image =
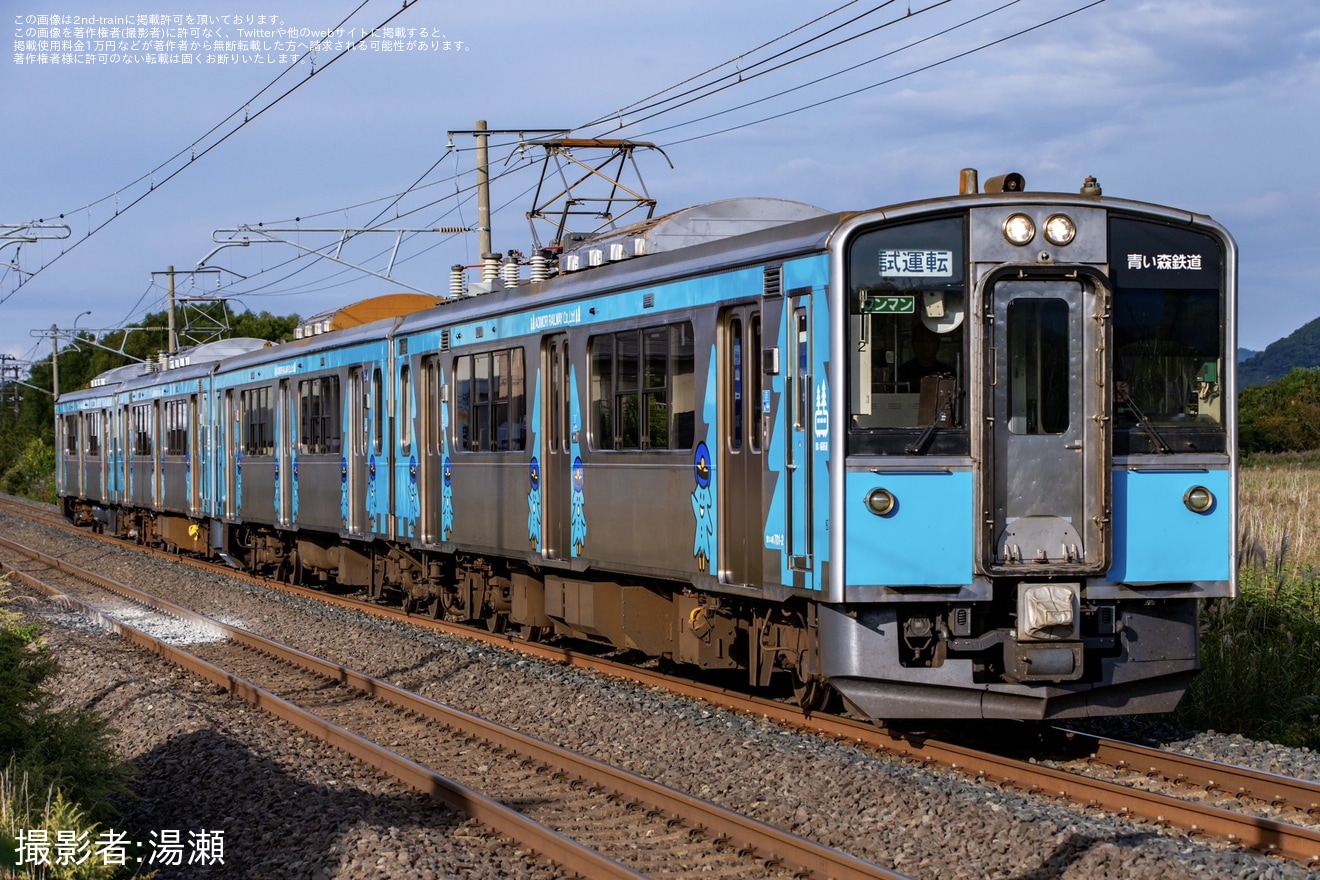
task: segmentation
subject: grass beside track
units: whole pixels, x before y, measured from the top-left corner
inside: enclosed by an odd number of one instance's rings
[[[1287,745],[1320,749],[1320,452],[1253,457],[1245,462],[1240,478],[1239,596],[1234,599],[1208,601],[1201,612],[1201,672],[1172,719],[1189,728],[1234,732]]]

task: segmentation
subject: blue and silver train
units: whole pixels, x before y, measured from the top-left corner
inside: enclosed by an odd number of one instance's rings
[[[582,638],[709,669],[741,670],[753,688],[785,675],[808,709],[835,692],[869,718],[1059,718],[1171,710],[1198,668],[1198,604],[1236,593],[1235,244],[1220,224],[1184,210],[1106,197],[1089,177],[1078,194],[1027,192],[1019,174],[977,184],[969,169],[957,195],[844,214],[774,200],[736,200],[701,206],[565,245],[549,278],[488,280],[448,299],[391,295],[318,317],[285,345],[230,339],[110,372],[58,401],[59,488],[69,518],[127,538],[208,555],[271,577],[354,589],[419,610],[526,635]]]

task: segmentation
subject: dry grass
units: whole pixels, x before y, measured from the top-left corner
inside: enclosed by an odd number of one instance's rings
[[[1239,597],[1207,602],[1201,613],[1201,671],[1175,715],[1178,721],[1191,727],[1231,731],[1295,746],[1320,747],[1320,504],[1315,495],[1320,486],[1320,454],[1255,457],[1240,473]]]
[[[1239,563],[1240,569],[1315,569],[1320,566],[1320,497],[1320,454],[1289,454],[1273,456],[1256,456],[1242,469],[1239,487]]]

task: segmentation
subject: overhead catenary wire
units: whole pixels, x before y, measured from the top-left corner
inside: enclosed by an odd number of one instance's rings
[[[848,0],[848,2],[751,49],[731,59],[709,68],[660,91],[647,96],[597,119],[579,126],[575,131],[607,123],[623,114],[659,97],[691,83],[732,64],[736,64],[745,58],[825,19],[860,1],[861,0]],[[895,1],[887,0],[881,7]]]
[[[316,214],[302,214],[298,217],[305,220],[334,213],[346,213],[367,206],[383,205],[362,228],[379,228],[379,224],[414,215],[453,200],[453,206],[440,216],[446,217],[455,212],[462,213],[465,192],[469,201],[472,187],[459,185],[463,175],[458,172],[438,180],[430,179],[443,161],[444,155],[413,181],[411,185],[394,194],[345,208],[339,208]],[[316,279],[307,279],[303,274],[317,265],[324,265],[324,261],[314,255],[300,254],[268,268],[264,268],[243,281],[230,282],[222,287],[222,291],[234,297],[276,297],[293,296],[312,291],[321,291],[354,283],[355,277],[340,281],[332,280],[352,273],[351,269],[343,268]],[[881,81],[791,109],[739,124],[696,133],[689,137],[672,141],[664,146],[686,143],[716,136],[810,110],[922,72],[1015,38],[1102,3],[1105,0],[1096,0],[1090,4],[965,51],[950,55],[932,63],[920,66]],[[788,57],[793,50],[818,41],[828,33],[837,33],[845,23],[815,36],[796,42],[795,46],[749,64],[743,68],[743,82],[749,82],[757,77],[787,69],[809,57],[818,56],[832,48],[860,39],[864,34],[850,36],[823,47],[816,47],[800,56]],[[804,83],[800,83],[769,96],[687,120],[657,128],[636,137],[641,138],[686,127],[696,126],[709,121],[725,117],[748,107],[781,99],[786,95],[850,72],[880,59],[876,58],[856,64]],[[853,0],[821,16],[747,52],[735,57],[732,61],[717,66],[668,88],[631,104],[616,113],[633,110],[660,96],[668,94],[732,63],[736,63],[793,34],[799,33],[844,9],[855,5],[860,0]],[[691,99],[676,103],[677,95],[651,105],[657,112],[638,120],[633,120],[627,124],[633,127],[643,121],[660,118],[726,91],[736,84],[717,79],[714,84],[708,83],[701,88],[684,92],[684,97]],[[431,187],[442,185],[449,182],[454,183],[454,192],[426,202],[416,207],[406,206],[406,210],[399,210],[409,198]],[[879,57],[889,57],[914,46],[930,41],[972,21],[976,21],[992,13],[985,13],[953,27],[948,28]],[[493,179],[500,180],[526,171],[533,163],[524,163],[505,170]],[[292,87],[260,109],[258,115],[272,108],[292,92]],[[303,275],[303,283],[290,290],[277,290],[280,286]],[[235,128],[213,144],[206,147],[206,151],[213,149],[239,129]],[[492,149],[517,148],[518,141],[492,145]],[[157,188],[180,172],[181,168],[153,185]],[[928,6],[914,12],[909,10],[909,16],[914,17],[934,7]],[[467,148],[453,149],[453,157],[457,163],[458,154],[468,152]],[[494,210],[499,213],[518,198],[515,197]],[[424,252],[443,246],[450,238],[426,248]],[[616,114],[611,114],[596,121],[611,122]],[[939,0],[934,6],[943,6],[955,0]],[[368,4],[369,0],[365,0],[354,12],[355,15]],[[868,30],[868,34],[893,23],[890,22]],[[342,53],[318,69],[323,70],[340,57]],[[273,279],[271,273],[279,274],[281,269],[293,269]],[[890,3],[883,3],[871,8],[870,13],[882,8]],[[995,10],[1003,9],[1021,0],[1012,0]],[[126,210],[147,194],[142,195],[119,212]],[[415,254],[401,259],[401,263],[416,258]],[[869,11],[848,20],[854,23]],[[248,102],[267,92],[269,85]],[[250,283],[257,278],[263,278],[255,287]],[[222,126],[215,126],[208,135],[218,130]],[[778,64],[771,65],[770,60],[779,60]],[[591,125],[589,124],[573,130],[578,131]],[[305,83],[305,79],[293,88]],[[104,199],[90,205],[100,204]],[[386,22],[394,20],[392,15]],[[124,189],[114,195],[123,194]],[[909,20],[907,15],[902,20]]]
[[[34,277],[58,261],[141,202],[192,165],[198,159],[206,155],[310,81],[318,71],[315,67],[306,77],[295,83],[268,103],[253,111],[250,105],[297,67],[291,66],[281,71],[274,79],[198,139],[131,183],[109,195],[68,212],[63,212],[58,216],[81,213],[110,200],[115,200],[115,212],[106,220],[90,228],[86,234],[32,272],[9,293],[0,297],[1,306]],[[319,69],[321,73],[369,38],[373,31],[367,30],[362,36],[328,59]],[[383,28],[416,4],[419,0],[402,0],[402,5],[374,28]],[[241,112],[244,120],[198,151],[198,145],[214,135]],[[149,187],[120,208],[119,200],[128,190],[140,185],[149,180]],[[358,6],[330,30],[336,30],[366,7],[373,0],[363,0]],[[157,181],[156,175],[163,172],[187,153],[189,159]]]
[[[733,82],[727,82],[702,94],[638,119],[634,119],[619,128],[625,128],[637,125],[701,100],[711,97],[719,93],[744,84],[752,80],[778,71],[854,41],[900,23],[904,23],[916,16],[942,7],[956,0],[936,0],[938,1],[914,13],[910,12],[905,16],[888,21],[867,30],[831,44],[813,50],[805,54],[788,60],[763,70],[745,74],[740,71],[737,80]],[[891,52],[839,71],[829,76],[841,75],[865,64],[870,63],[893,54],[895,54]],[[965,21],[954,27],[910,45],[914,45],[934,38],[985,16],[984,15]],[[891,4],[895,0],[888,0],[872,11],[876,11]],[[807,84],[785,91],[791,91],[830,77],[826,76]],[[1022,0],[1012,0],[1000,9],[1013,5]],[[636,137],[646,137],[649,135],[639,135]],[[987,15],[999,10],[994,10]]]
[[[963,58],[1055,23],[1106,2],[1106,0],[1091,0],[1093,1],[1070,11],[969,49],[871,84],[802,106],[737,125],[667,143],[666,147],[687,143],[747,128],[816,108],[860,94]],[[706,118],[711,118],[732,111],[724,111]]]
[[[220,287],[219,291],[229,291],[232,287],[234,296],[250,296],[255,295],[277,297],[292,296],[331,289],[322,285],[331,278],[352,272],[352,268],[344,267],[333,271],[329,276],[307,282],[316,287],[307,287],[267,294],[261,292],[286,281],[319,263],[320,259],[316,254],[301,253],[265,271],[271,271],[295,262],[306,261],[304,265],[285,275],[253,289],[242,289],[242,282],[236,282]],[[391,219],[402,219],[455,198],[459,198],[454,207],[425,224],[429,227],[438,225],[439,221],[457,212],[461,218],[461,206],[475,196],[475,184],[464,187],[456,187],[455,193],[410,209]],[[515,174],[531,166],[531,161],[524,161],[518,165],[504,170],[493,177],[492,182]],[[531,186],[497,207],[501,211],[523,197],[535,187]],[[399,264],[418,258],[422,254],[440,246],[442,242],[400,259]],[[440,182],[459,182],[462,175],[455,173]],[[365,259],[376,259],[387,253],[389,249],[383,249]],[[406,236],[405,241],[417,237],[415,233]],[[452,240],[455,236],[445,236],[444,241]],[[363,226],[364,229],[381,228],[376,226]]]
[[[777,114],[773,114],[760,119],[695,135],[691,137],[673,141],[665,145],[680,144],[715,136],[821,106],[886,84],[913,75],[999,44],[1050,24],[1105,1],[1095,0],[1095,2],[1031,26],[965,51],[952,54],[935,62],[917,67],[877,83],[872,84]],[[931,41],[986,18],[1022,1],[1010,0],[992,10],[967,18],[962,21],[876,57],[777,92],[775,94],[689,120],[653,130],[637,137],[641,138],[721,117],[751,106],[769,101],[847,73],[869,64]],[[458,171],[440,181],[436,181],[422,185],[421,183],[437,168],[444,157],[442,156],[407,189],[388,198],[389,205],[377,214],[365,228],[369,228],[389,211],[390,207],[396,206],[409,194],[427,186],[448,181],[456,182],[454,193],[399,214],[398,217],[405,217],[431,206],[441,203],[448,198],[460,198],[460,204],[455,210],[461,209],[461,194],[471,191],[471,187],[464,188],[456,185],[460,175]],[[881,28],[891,26],[895,21],[890,21],[867,30],[864,34],[860,34],[837,41],[825,47],[818,47],[809,53],[783,62],[768,70],[761,70],[758,75],[785,68],[804,59],[852,41],[863,35],[873,33]],[[260,287],[253,291],[246,291],[239,295],[247,295],[251,292],[267,290],[306,270],[319,260],[309,255],[301,255],[295,259],[305,264],[293,272]],[[660,111],[648,118],[654,118],[723,91],[723,87],[706,92],[700,96]],[[932,9],[946,5],[953,0],[937,0],[939,1],[917,10],[908,12],[900,21],[906,21]],[[783,36],[797,32],[813,23],[821,21],[829,15],[853,4],[850,3],[838,8],[831,13],[818,17],[806,25],[794,29]],[[866,15],[890,4],[883,3],[848,21],[853,22],[859,20]],[[325,290],[324,285],[327,279],[323,278],[308,283],[316,286],[315,290]],[[307,288],[303,287],[298,289],[278,294],[260,294],[283,296],[306,292]],[[825,34],[820,35],[798,42],[794,47],[801,47],[814,41]],[[333,277],[352,271],[349,269],[342,269],[328,277]],[[782,40],[782,36],[763,44],[758,49]],[[459,148],[450,148],[457,162],[457,152],[468,152]],[[790,49],[776,54],[773,58],[783,58]],[[840,26],[835,26],[825,33],[837,32]],[[737,57],[745,57],[758,50],[752,50]],[[516,146],[516,142],[500,145],[508,147]],[[506,177],[509,172],[500,174],[496,179]],[[672,91],[675,87],[671,87],[657,95]],[[693,81],[694,78],[689,78],[679,85]],[[629,106],[638,106],[647,99]],[[523,169],[514,167],[513,172]],[[440,246],[438,243],[427,250]],[[573,131],[582,130],[580,126]],[[718,70],[719,66],[709,70]],[[285,265],[292,261],[286,261]]]

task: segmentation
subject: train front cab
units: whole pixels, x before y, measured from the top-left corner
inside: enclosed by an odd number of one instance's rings
[[[959,717],[1051,718],[1170,710],[1198,668],[1197,606],[1205,598],[1234,594],[1235,496],[1231,375],[1235,258],[1232,240],[1212,221],[1157,208],[1061,195],[953,202],[937,217],[927,209],[890,213],[883,224],[857,219],[836,238],[834,387],[844,389],[832,432],[846,440],[847,467],[832,479],[833,558],[845,560],[833,573],[820,620],[822,672],[851,703],[872,718]],[[942,368],[923,377],[909,374],[922,338],[934,335]]]

